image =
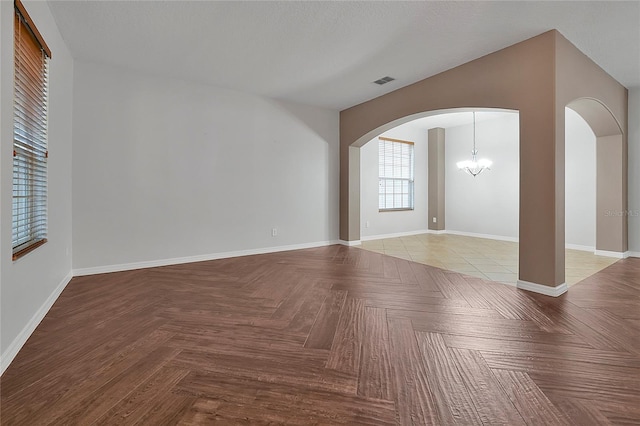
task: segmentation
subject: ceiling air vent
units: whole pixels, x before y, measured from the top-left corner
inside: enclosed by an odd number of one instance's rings
[[[374,83],[379,85],[383,85],[387,83],[395,80],[396,79],[388,76],[387,76],[374,81]]]

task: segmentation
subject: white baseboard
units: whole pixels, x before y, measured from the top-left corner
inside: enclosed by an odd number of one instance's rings
[[[440,232],[442,231],[421,230],[413,231],[396,233],[384,234],[361,237],[361,241],[379,240],[380,239],[395,238],[402,237],[432,233]]]
[[[359,240],[354,240],[350,241],[344,240],[339,240],[338,243],[345,246],[356,246],[361,245],[361,241],[365,240],[363,239]]]
[[[568,289],[567,283],[563,283],[555,287],[552,287],[544,285],[529,282],[518,279],[516,287],[519,289],[525,290],[553,297],[557,297],[565,293]]]
[[[447,234],[465,236],[479,238],[489,239],[503,241],[514,242],[518,242],[518,238],[514,237],[501,236],[486,234],[475,233],[459,231],[451,230],[446,230],[445,233]]]
[[[628,257],[629,256],[629,252],[618,252],[602,250],[595,250],[594,254],[598,256],[612,257],[613,258],[624,259]]]
[[[566,244],[565,247],[566,249],[570,249],[574,250],[583,251],[594,253],[596,249],[595,248],[594,246],[588,246],[572,244]]]
[[[628,253],[628,257],[631,257],[640,258],[640,252],[636,252],[631,251],[627,252]]]
[[[119,264],[85,268],[73,269],[73,276],[81,276],[132,270],[197,262],[244,256],[263,254],[327,246],[342,243],[338,240],[317,242],[264,248],[226,252],[175,258]]]
[[[68,275],[64,277],[60,283],[36,312],[25,326],[0,357],[0,375],[3,374],[23,346],[42,320],[53,305],[59,296],[73,277],[71,270]]]

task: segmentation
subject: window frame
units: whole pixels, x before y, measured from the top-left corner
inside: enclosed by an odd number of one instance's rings
[[[410,141],[403,140],[384,137],[380,136],[378,140],[378,212],[412,211],[415,209],[415,143]],[[382,207],[381,197],[384,197],[384,205],[387,205],[387,197],[398,195],[403,196],[404,192],[398,194],[394,192],[390,193],[383,189],[389,181],[398,182],[407,182],[407,193],[408,198],[406,206],[402,198],[399,207],[395,204],[395,199],[392,201],[393,207]],[[403,164],[404,159],[401,151],[400,153],[399,164],[394,157],[396,148],[402,150],[403,145],[410,147],[409,156],[407,165]],[[387,150],[383,148],[385,144],[398,144],[389,151],[393,154],[391,159],[387,158]],[[392,176],[386,176],[385,172],[389,163],[392,164]],[[403,168],[408,168],[407,178],[402,176]],[[395,174],[399,171],[399,175]]]
[[[12,237],[12,257],[14,261],[33,251],[47,242],[48,222],[48,173],[47,169],[48,157],[48,99],[49,87],[48,74],[49,60],[52,56],[49,48],[20,0],[14,0],[14,97],[13,120]],[[29,41],[25,41],[22,37],[29,37]]]

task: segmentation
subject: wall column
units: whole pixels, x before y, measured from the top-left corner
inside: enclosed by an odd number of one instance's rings
[[[520,109],[520,180],[519,225],[519,266],[517,287],[522,289],[553,296],[558,296],[567,290],[565,279],[565,214],[564,201],[565,167],[564,138],[557,137],[561,132],[564,136],[564,110],[556,115],[552,107],[542,102],[537,105],[531,105]]]
[[[624,177],[625,172],[619,163],[623,157],[624,145],[622,135],[614,135],[610,136],[596,137],[596,172],[597,176],[596,203],[597,208],[596,221],[596,251],[614,252],[619,253],[621,257],[627,250],[627,245],[624,237],[626,233],[625,224],[628,214],[624,198]]]
[[[428,229],[439,231],[445,230],[445,133],[445,128],[433,128],[428,130],[428,213],[429,217],[428,224]]]
[[[344,145],[341,145],[340,152],[340,178],[341,182],[340,203],[341,207],[340,212],[340,240],[349,244],[359,244],[360,236],[360,147]]]

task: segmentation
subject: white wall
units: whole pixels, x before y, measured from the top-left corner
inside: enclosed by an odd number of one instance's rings
[[[361,238],[365,239],[377,236],[418,232],[425,232],[428,228],[428,138],[427,130],[413,127],[410,122],[385,132],[381,136],[414,142],[414,211],[404,211],[378,212],[378,181],[379,177],[378,162],[378,138],[376,137],[361,148],[361,190]],[[369,221],[369,228],[365,227]]]
[[[565,241],[568,246],[579,246],[595,251],[596,239],[596,136],[584,119],[573,110],[565,107]]]
[[[140,74],[104,65],[76,62],[74,86],[73,181],[73,217],[74,269],[95,268],[291,245],[321,243],[338,239],[339,189],[339,112],[291,104],[229,90]],[[279,230],[276,237],[270,236],[274,226]]]
[[[628,185],[629,196],[628,203],[630,215],[629,220],[629,251],[634,252],[634,255],[640,257],[640,88],[637,87],[629,90],[628,112],[629,116],[628,159]]]
[[[1,368],[3,372],[70,278],[71,268],[71,231],[71,154],[72,120],[73,60],[57,29],[47,3],[35,1],[24,1],[25,6],[52,51],[49,80],[49,118],[48,143],[50,155],[48,163],[49,194],[48,199],[49,230],[47,243],[15,262],[12,262],[11,232],[12,186],[12,149],[13,93],[13,2],[1,1],[0,6],[0,103],[0,127],[2,144],[0,144],[0,258],[1,281],[0,290],[1,319],[0,348],[2,355]]]
[[[517,239],[519,222],[519,115],[515,113],[503,113],[497,119],[482,120],[482,112],[477,112],[476,143],[478,151],[478,159],[487,158],[493,161],[492,169],[484,172],[475,178],[457,169],[456,162],[463,160],[470,159],[473,140],[473,124],[447,128],[445,138],[445,203],[446,209],[445,218],[447,231],[480,234]]]

